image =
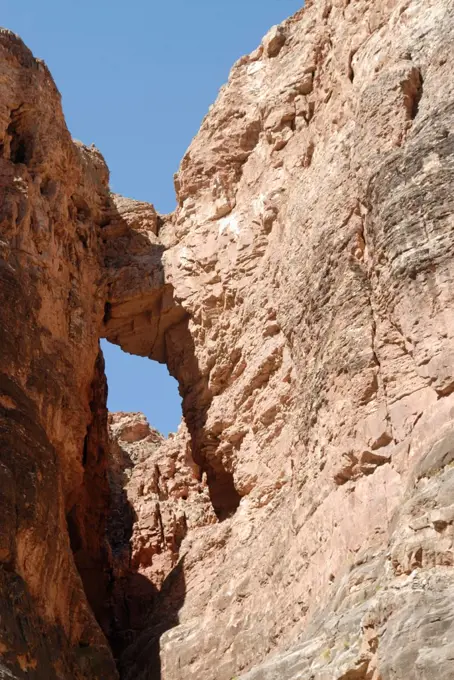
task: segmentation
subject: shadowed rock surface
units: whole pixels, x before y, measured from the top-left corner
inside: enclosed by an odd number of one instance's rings
[[[447,0],[316,0],[267,35],[254,53],[237,61],[184,158],[175,180],[179,208],[171,215],[159,216],[152,206],[109,193],[106,165],[97,150],[71,141],[62,116],[58,93],[45,66],[11,32],[0,32],[0,296],[1,369],[0,384],[0,563],[0,675],[18,679],[117,678],[125,680],[399,680],[451,678],[454,653],[453,491],[454,477],[454,277],[453,254],[454,4]],[[111,414],[109,429],[100,337],[167,365],[179,384],[185,419],[177,434],[164,441],[139,414]]]

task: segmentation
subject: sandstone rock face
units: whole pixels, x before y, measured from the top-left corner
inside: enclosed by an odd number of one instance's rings
[[[0,342],[0,451],[0,596],[1,600],[0,641],[2,678],[115,678],[116,672],[109,649],[92,612],[101,617],[106,588],[103,524],[108,495],[103,448],[108,445],[103,364],[98,345],[105,296],[100,284],[103,274],[96,230],[108,199],[108,173],[100,153],[72,141],[62,115],[59,95],[44,63],[37,61],[14,34],[0,31],[0,291],[1,303]]]
[[[173,215],[159,216],[152,206],[109,194],[106,169],[98,152],[71,142],[62,118],[58,95],[47,71],[10,33],[0,33],[1,61],[2,292],[1,503],[2,662],[14,678],[116,678],[105,631],[123,679],[202,680],[399,680],[452,677],[453,604],[454,316],[453,250],[454,4],[445,0],[316,0],[267,35],[254,53],[238,61],[183,160],[175,182],[179,206]],[[130,351],[165,363],[179,382],[185,420],[176,435],[164,441],[138,414],[111,414],[109,444],[104,379],[98,344],[102,336]]]
[[[424,537],[425,545],[413,546],[410,512],[402,513],[406,498],[418,498],[426,478],[414,483],[414,470],[453,427],[447,404],[453,387],[453,295],[452,170],[452,92],[448,74],[453,62],[453,3],[393,1],[381,3],[316,2],[267,36],[258,52],[239,61],[184,159],[176,182],[179,204],[175,218],[177,243],[163,254],[167,277],[174,285],[174,298],[187,310],[198,363],[211,395],[198,462],[230,473],[241,500],[235,514],[198,537],[184,539],[187,595],[179,614],[180,625],[161,637],[162,678],[232,678],[261,659],[288,647],[292,663],[257,670],[253,678],[345,677],[405,678],[414,667],[414,677],[451,673],[448,649],[450,615],[438,615],[450,593],[451,542],[445,533]],[[360,650],[343,661],[335,655],[337,618],[317,615],[335,600],[337,610],[352,616],[346,627]],[[318,622],[326,637],[319,650],[307,632],[304,650],[309,665],[294,668],[293,646],[312,620]],[[361,590],[359,573],[381,593],[367,592],[363,619],[348,598],[351,588]],[[424,514],[438,505],[424,497],[412,506],[411,515]],[[216,557],[202,559],[204,541],[217,543]],[[392,557],[401,540],[409,554]],[[435,543],[444,545],[442,557],[433,557]],[[330,664],[322,654],[330,649]]]

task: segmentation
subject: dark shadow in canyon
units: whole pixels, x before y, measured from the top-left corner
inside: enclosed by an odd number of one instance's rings
[[[137,633],[127,646],[122,649],[117,659],[117,664],[122,680],[133,680],[137,677],[142,677],[141,673],[146,672],[149,680],[161,680],[160,641],[162,636],[165,632],[179,624],[179,611],[185,602],[186,586],[184,571],[184,557],[182,557],[168,575],[164,582],[160,591],[154,590],[153,594],[149,588],[151,584],[148,580],[138,574],[133,575],[131,584],[136,594],[141,593],[145,596],[148,587],[149,606],[146,614],[145,623],[141,631]],[[136,599],[132,614],[141,616]],[[148,586],[143,582],[147,580]]]
[[[97,620],[101,624],[105,604],[109,596],[110,582],[109,563],[110,565],[109,549],[105,539],[105,524],[110,501],[110,493],[107,476],[109,442],[107,426],[107,386],[104,370],[104,360],[100,351],[95,364],[90,399],[91,421],[88,426],[82,445],[80,458],[83,468],[83,479],[81,487],[74,490],[66,500],[67,512],[66,516],[68,533],[76,567],[80,575],[88,602]]]

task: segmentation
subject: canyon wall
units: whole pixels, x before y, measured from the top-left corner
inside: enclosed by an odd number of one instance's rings
[[[454,463],[454,277],[453,254],[454,3],[449,0],[316,0],[267,35],[254,53],[237,61],[184,158],[175,180],[178,206],[173,215],[159,216],[151,205],[110,194],[105,164],[97,150],[71,141],[62,117],[58,93],[46,69],[13,34],[1,32],[1,318],[2,348],[0,409],[2,445],[0,495],[2,511],[0,652],[6,678],[115,678],[117,671],[124,680],[232,680],[401,680],[451,677],[454,648],[453,503]],[[185,418],[177,434],[164,442],[139,415],[111,414],[109,443],[101,336],[132,353],[165,363],[179,384]]]
[[[1,346],[0,423],[1,457],[0,467],[1,569],[0,669],[3,677],[70,678],[115,677],[115,668],[108,645],[87,602],[83,585],[101,598],[92,604],[99,616],[107,585],[103,568],[106,548],[102,530],[108,495],[106,463],[101,450],[108,445],[103,362],[98,346],[99,328],[104,313],[103,272],[97,246],[97,231],[108,198],[108,170],[97,151],[72,142],[62,115],[59,94],[45,65],[34,58],[17,37],[6,31],[0,31],[0,246]]]

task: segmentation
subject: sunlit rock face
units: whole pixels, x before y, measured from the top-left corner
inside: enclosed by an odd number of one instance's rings
[[[205,680],[402,680],[452,676],[454,597],[452,499],[454,449],[453,238],[454,6],[442,0],[317,0],[269,33],[255,52],[237,62],[184,158],[175,182],[179,206],[173,215],[158,216],[152,206],[109,194],[106,168],[98,152],[71,141],[62,118],[58,94],[46,69],[11,33],[0,33],[2,78],[0,82],[2,303],[1,458],[1,662],[15,678],[115,678],[114,659],[122,679]],[[106,414],[102,359],[97,355],[100,336],[130,352],[164,362],[179,382],[185,420],[177,434],[165,441],[137,414]]]

